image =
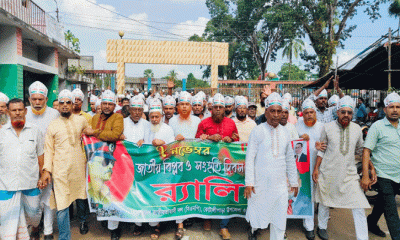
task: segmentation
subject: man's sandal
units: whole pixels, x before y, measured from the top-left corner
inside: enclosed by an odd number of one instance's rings
[[[153,227],[150,228],[152,229],[151,236],[150,236],[152,240],[156,240],[159,239],[159,238],[161,234],[160,225]]]
[[[182,239],[183,235],[184,237],[184,232],[185,232],[184,228],[177,228],[175,232],[175,239],[178,240]]]

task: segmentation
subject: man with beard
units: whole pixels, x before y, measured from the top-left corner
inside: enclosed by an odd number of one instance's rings
[[[192,98],[192,101],[193,115],[197,117],[201,120],[204,119],[204,108],[203,104],[204,104],[202,96],[196,95]]]
[[[90,114],[83,111],[82,110],[82,106],[84,99],[84,95],[82,91],[79,89],[77,88],[72,91],[72,93],[75,100],[75,101],[73,105],[73,114],[75,114],[84,117],[87,121],[90,126],[92,121],[92,117]]]
[[[126,117],[124,115],[126,115],[126,111],[130,111],[129,110],[130,101],[129,98],[124,97],[121,101],[121,109],[115,112],[121,114],[125,117],[124,118]],[[124,110],[124,106],[125,108],[125,113],[123,114],[122,111]],[[125,107],[126,105],[127,107]]]
[[[334,76],[332,76],[323,86],[308,97],[308,99],[314,100],[316,104],[317,108],[316,114],[317,116],[317,120],[322,123],[328,123],[334,121],[335,117],[334,112],[336,111],[336,107],[327,107],[328,95],[326,89],[329,85]],[[334,82],[334,86],[335,90],[339,93],[341,99],[344,95],[339,87],[339,77],[337,76]]]
[[[38,227],[41,216],[39,211],[40,192],[37,188],[40,172],[43,166],[43,134],[39,129],[31,123],[26,121],[26,109],[23,100],[19,99],[13,99],[8,102],[8,110],[11,121],[5,125],[0,130],[0,207],[0,238],[4,240],[21,239],[30,239],[28,229],[28,225]]]
[[[378,199],[371,213],[367,219],[369,231],[381,237],[385,237],[385,233],[381,230],[377,224],[383,212],[392,239],[400,240],[400,222],[395,197],[400,187],[400,166],[399,162],[400,156],[400,149],[399,140],[400,130],[399,126],[400,110],[400,96],[396,93],[391,93],[384,100],[385,107],[384,110],[387,117],[374,123],[369,130],[364,146],[363,155],[363,176],[361,181],[361,185],[366,192],[371,186],[376,183],[379,192]],[[375,168],[368,167],[370,159]],[[370,177],[369,170],[371,170],[371,180]],[[374,170],[376,168],[376,174]]]
[[[248,106],[248,117],[253,120],[255,121],[256,119],[257,110],[257,106],[254,102],[250,102]]]
[[[226,117],[231,119],[235,118],[235,113],[233,112],[234,108],[234,103],[235,103],[233,98],[228,96],[226,96],[225,99],[225,115]]]
[[[176,102],[174,98],[171,96],[169,95],[165,97],[163,103],[163,111],[164,113],[163,122],[167,124],[168,125],[170,120],[174,115],[175,112]]]
[[[229,143],[235,141],[239,141],[239,136],[237,128],[235,122],[231,119],[225,117],[225,104],[223,95],[216,93],[213,98],[213,103],[212,116],[201,121],[198,127],[197,132],[195,137],[204,140],[206,139],[215,142],[223,141]],[[230,239],[231,237],[227,227],[230,219],[222,219],[220,225],[220,230],[219,234],[221,235],[223,239]],[[211,230],[211,220],[205,220],[204,225],[204,230]]]
[[[7,103],[9,102],[9,98],[4,94],[0,92],[0,128],[7,123],[8,123],[9,119],[8,115],[7,114]]]
[[[313,100],[307,99],[302,103],[303,119],[299,119],[299,120],[296,124],[296,128],[298,133],[302,139],[309,142],[309,156],[310,162],[305,164],[300,162],[297,163],[301,172],[302,173],[310,172],[310,164],[313,171],[314,167],[318,150],[325,151],[326,147],[326,143],[319,142],[323,127],[323,123],[318,122],[316,116],[316,106]],[[305,235],[308,240],[312,240],[315,239],[314,226],[314,218],[313,216],[310,218],[306,218],[303,220],[303,224],[305,231]],[[300,188],[298,197],[297,198],[293,205],[293,209],[297,210],[296,206],[302,204],[302,202],[306,202],[313,201],[313,199],[308,199],[307,194],[303,188]],[[310,182],[310,174],[302,174],[300,177],[301,182]],[[309,214],[295,211],[294,214],[299,215],[304,215]],[[313,185],[314,190],[316,185]]]
[[[102,93],[100,108],[101,106],[101,114],[97,114],[93,117],[92,122],[92,127],[94,130],[93,136],[104,142],[114,142],[119,141],[124,130],[124,120],[121,114],[113,113],[116,107],[116,103],[115,94],[111,90],[107,90]],[[121,236],[121,231],[118,227],[119,223],[118,221],[114,221],[108,220],[108,228],[111,233],[111,240],[118,240]]]
[[[211,97],[209,97],[208,101],[206,107],[207,105],[206,111],[204,115],[204,119],[210,117],[211,117],[212,108],[213,102],[213,98]]]
[[[293,106],[292,105],[292,97],[290,93],[285,93],[283,96],[283,100],[287,101],[289,105],[288,115],[288,119],[287,121],[293,125],[297,123],[297,119],[295,110]]]
[[[338,120],[325,124],[322,131],[320,141],[327,142],[327,148],[325,152],[319,151],[312,176],[316,184],[315,199],[319,204],[318,215],[318,228],[317,232],[320,238],[324,240],[328,239],[327,227],[329,216],[329,208],[343,208],[352,209],[357,239],[364,240],[368,240],[368,232],[367,221],[364,208],[371,208],[360,186],[359,177],[355,163],[355,154],[362,150],[363,144],[363,135],[360,127],[351,121],[354,109],[354,102],[348,95],[339,100],[337,108]]]
[[[249,240],[253,240],[257,239],[257,233],[259,229],[264,229],[271,225],[270,230],[270,240],[280,240],[284,239],[288,205],[288,189],[287,182],[290,183],[291,190],[297,197],[298,187],[298,178],[295,161],[291,144],[291,138],[285,128],[280,125],[282,110],[282,99],[278,93],[273,93],[265,100],[265,114],[268,121],[255,127],[251,133],[249,140],[246,154],[245,175],[245,187],[244,197],[248,199],[248,206],[246,214],[246,220],[250,223]]]
[[[236,110],[236,118],[233,119],[237,127],[241,142],[248,142],[249,137],[252,130],[257,124],[251,119],[247,117],[248,109],[248,102],[246,98],[242,96],[238,96],[240,97],[237,97],[235,102]]]
[[[44,152],[44,164],[41,178],[38,183],[39,188],[44,189],[50,182],[52,178],[54,182],[53,193],[54,198],[51,202],[51,207],[57,209],[57,220],[60,240],[67,240],[71,239],[70,226],[69,207],[76,199],[87,199],[86,190],[86,158],[81,143],[81,135],[85,134],[89,136],[93,134],[93,132],[85,118],[78,115],[72,114],[74,101],[73,93],[68,90],[64,90],[59,93],[60,117],[50,123],[46,133]]]
[[[191,115],[192,107],[191,102],[192,98],[191,94],[183,90],[180,94],[178,102],[178,107],[177,105],[179,115],[174,116],[170,121],[169,126],[171,126],[174,132],[175,140],[180,141],[187,139],[194,139],[197,131],[198,126],[201,121],[197,116]]]
[[[93,117],[95,114],[96,116],[96,108],[95,106],[98,99],[95,95],[91,95],[90,98],[90,106],[91,110],[88,113]]]
[[[292,140],[298,139],[298,133],[294,125],[288,121],[290,115],[289,110],[290,112],[290,105],[288,101],[284,99],[283,98],[282,105],[282,117],[280,121],[280,124],[285,127],[288,131]]]
[[[41,130],[44,139],[46,132],[48,127],[51,122],[60,116],[60,112],[46,105],[48,100],[47,96],[48,90],[44,84],[38,81],[36,81],[30,85],[29,90],[29,99],[30,105],[27,110],[26,120],[31,123],[37,126]],[[40,208],[43,212],[44,216],[43,222],[44,226],[43,230],[45,239],[53,239],[53,226],[55,211],[50,208],[50,199],[52,184],[50,183],[41,193]],[[39,228],[33,228],[31,236],[39,238]]]

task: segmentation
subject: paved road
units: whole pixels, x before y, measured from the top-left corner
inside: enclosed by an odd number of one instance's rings
[[[328,226],[328,230],[331,240],[356,240],[354,225],[351,210],[343,209],[331,209],[331,217]],[[71,224],[72,235],[72,239],[87,240],[106,240],[111,239],[108,230],[102,228],[101,224],[95,220],[94,215],[91,215],[90,223],[89,224],[90,230],[88,234],[80,236],[78,222],[74,219]],[[220,240],[218,233],[219,220],[214,220],[212,230],[207,232],[202,230],[202,222],[200,220],[187,230],[186,233],[185,240]],[[247,235],[246,230],[248,226],[246,221],[244,219],[237,218],[232,219],[228,227],[232,236],[232,240],[243,240],[247,239]],[[302,231],[302,220],[289,220],[287,230],[288,239],[306,239]],[[121,227],[123,231],[121,239],[129,239],[146,240],[150,239],[150,231],[148,230],[139,237],[134,237],[132,233],[133,229],[133,224],[121,223]],[[174,239],[174,223],[168,224],[167,223],[160,239],[165,240]],[[387,233],[388,237],[384,238],[378,237],[370,233],[369,239],[374,240],[379,240],[390,239],[383,215],[379,223],[382,230]],[[261,240],[265,240],[269,239],[269,230],[263,230],[258,239]],[[397,199],[398,207],[398,212],[400,209],[400,199]],[[371,213],[371,209],[367,209],[367,214]],[[57,230],[55,230],[56,236],[57,234]]]

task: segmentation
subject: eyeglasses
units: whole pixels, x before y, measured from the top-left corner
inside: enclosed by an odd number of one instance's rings
[[[353,111],[351,111],[341,110],[340,113],[344,115],[344,114],[348,113],[346,114],[351,115],[353,114]]]
[[[64,105],[65,104],[69,105],[72,104],[72,101],[59,101],[59,105]]]

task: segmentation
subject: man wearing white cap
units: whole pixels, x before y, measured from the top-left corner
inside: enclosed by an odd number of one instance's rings
[[[47,96],[48,91],[46,87],[42,82],[36,81],[30,85],[29,90],[29,98],[30,106],[27,107],[27,111],[26,120],[31,123],[37,126],[42,132],[44,137],[46,133],[48,127],[53,120],[57,119],[60,115],[59,111],[47,106],[48,97]],[[54,217],[55,211],[50,208],[50,198],[52,185],[51,183],[48,187],[41,192],[41,210],[43,210],[44,216],[44,222],[43,220],[44,227],[43,231],[46,239],[52,239]],[[33,231],[34,236],[39,229],[33,228],[32,233]]]
[[[283,126],[287,129],[290,135],[292,140],[298,139],[299,136],[297,131],[295,127],[292,123],[288,121],[290,115],[289,110],[290,112],[290,105],[288,101],[284,99],[282,101],[282,117],[280,123]]]
[[[34,125],[26,121],[26,109],[23,100],[19,99],[11,99],[8,104],[8,111],[10,115],[10,122],[3,126],[0,130],[0,217],[0,239],[6,240],[23,239],[39,239],[39,235],[29,237],[28,225],[38,227],[41,216],[39,208],[40,192],[37,186],[40,172],[43,166],[43,147],[44,141],[42,132]]]
[[[91,95],[90,100],[90,106],[91,110],[88,113],[93,117],[96,113],[96,108],[95,106],[98,99],[95,95]]]
[[[287,101],[289,105],[289,109],[288,113],[289,113],[287,121],[293,125],[297,123],[297,119],[295,110],[293,106],[292,105],[292,97],[290,93],[285,93],[283,96],[283,100]]]
[[[233,98],[228,96],[226,96],[225,99],[225,116],[228,118],[232,119],[236,117],[234,112],[233,109],[234,111],[234,106],[235,102]]]
[[[256,239],[258,229],[264,229],[271,225],[270,230],[270,240],[283,240],[285,231],[288,205],[288,193],[287,178],[290,184],[291,189],[297,197],[298,187],[298,175],[291,145],[291,137],[285,128],[279,124],[282,117],[282,98],[276,93],[272,93],[265,101],[265,113],[267,121],[255,127],[251,133],[248,144],[246,155],[245,180],[246,187],[244,195],[248,200],[248,206],[246,214],[246,219],[250,224],[249,239]]]
[[[392,239],[400,239],[400,220],[397,210],[397,206],[395,198],[398,189],[400,189],[400,147],[399,142],[400,130],[399,126],[400,110],[400,96],[396,93],[391,93],[384,100],[385,107],[384,110],[387,117],[374,123],[369,130],[364,144],[363,157],[363,175],[361,185],[366,192],[376,181],[379,191],[378,200],[374,206],[372,213],[368,217],[368,230],[378,236],[385,237],[385,233],[381,231],[377,224],[382,214],[384,213],[386,222]],[[376,170],[376,174],[372,174],[372,179],[369,178],[369,166],[370,159]]]
[[[232,119],[225,117],[225,99],[220,93],[216,93],[213,98],[213,103],[212,116],[201,121],[197,129],[196,138],[200,138],[203,140],[207,139],[215,142],[219,142],[221,141],[229,143],[235,141],[239,141],[239,136],[237,128],[235,123]],[[220,230],[219,234],[221,235],[223,239],[230,239],[231,237],[227,227],[230,219],[222,219],[220,225]],[[204,225],[204,230],[211,230],[211,220],[205,220]]]
[[[252,130],[257,124],[252,119],[248,118],[248,102],[246,98],[242,96],[238,96],[236,99],[235,103],[236,111],[236,116],[233,120],[235,123],[240,137],[240,141],[243,142],[248,142],[249,137]]]
[[[69,207],[76,199],[87,199],[86,188],[86,158],[81,143],[81,134],[92,135],[93,131],[86,120],[82,117],[72,113],[74,98],[72,93],[68,90],[64,90],[59,93],[60,114],[62,116],[51,122],[47,130],[45,139],[44,156],[44,163],[42,175],[38,183],[39,188],[45,188],[53,178],[54,183],[53,192],[54,199],[51,202],[51,207],[57,209],[57,220],[60,240],[71,240],[69,211]]]
[[[115,112],[116,105],[116,101],[115,94],[111,90],[107,90],[103,92],[101,99],[101,113],[94,116],[92,120],[92,126],[90,126],[94,129],[93,136],[94,136],[102,141],[109,142],[115,142],[120,140],[124,130],[124,119],[122,115]],[[111,239],[115,240],[119,239],[121,235],[121,231],[118,227],[120,222],[114,221],[108,220],[108,228],[111,233]]]
[[[296,159],[296,163],[301,174],[300,177],[302,182],[310,182],[310,175],[303,173],[310,172],[310,164],[313,171],[316,160],[318,150],[324,151],[326,148],[326,143],[319,143],[322,130],[324,124],[317,121],[316,114],[316,106],[313,100],[307,99],[302,103],[303,118],[299,120],[296,124],[296,128],[299,136],[305,140],[309,142],[310,158],[310,162],[301,162]],[[305,235],[308,240],[315,239],[314,226],[314,217],[312,217],[303,219],[303,225],[305,229]],[[313,199],[308,199],[307,194],[303,188],[300,188],[298,197],[297,198],[293,205],[293,209],[295,210],[294,214],[299,215],[306,215],[309,213],[297,212],[296,206],[301,204],[305,201],[313,201]]]
[[[343,208],[352,209],[355,224],[356,236],[358,240],[368,240],[368,232],[367,221],[364,208],[371,208],[360,186],[359,177],[355,163],[355,154],[361,151],[363,144],[363,136],[360,126],[351,121],[355,105],[353,100],[348,96],[340,98],[337,108],[338,120],[325,124],[322,131],[320,142],[327,142],[327,148],[325,152],[319,151],[312,176],[315,183],[317,184],[315,194],[315,201],[319,203],[318,218],[318,228],[317,232],[320,238],[324,240],[328,239],[327,227],[329,216],[329,208]]]
[[[73,114],[75,114],[83,117],[88,121],[89,125],[91,125],[92,117],[90,114],[83,111],[82,110],[82,106],[84,99],[84,95],[82,91],[78,88],[77,88],[73,90],[72,93],[75,99],[75,101],[73,105]]]
[[[310,99],[315,101],[317,108],[317,119],[318,121],[323,123],[327,123],[331,122],[335,120],[334,113],[337,109],[334,107],[327,107],[328,95],[326,88],[329,88],[328,87],[330,83],[333,78],[333,75],[323,86],[308,97]],[[339,93],[340,98],[344,96],[344,95],[339,87],[339,78],[338,76],[334,82],[334,86],[335,90]]]
[[[140,147],[144,142],[147,137],[146,136],[150,127],[150,123],[146,120],[142,118],[143,113],[144,101],[141,97],[136,96],[130,99],[130,109],[129,107],[130,116],[124,119],[124,131],[123,135],[127,141],[130,141],[137,144]]]
[[[7,104],[9,100],[9,99],[5,94],[0,92],[0,128],[4,125],[9,121],[9,118],[7,114]]]
[[[171,96],[169,95],[165,97],[163,101],[163,110],[164,114],[163,121],[164,123],[169,124],[170,119],[174,116],[176,104],[176,102],[174,98]]]
[[[205,113],[203,97],[199,95],[195,95],[192,99],[192,101],[193,115],[197,117],[201,120],[204,119],[204,111]]]
[[[206,107],[207,105],[206,110],[204,116],[204,118],[207,118],[211,116],[213,102],[213,98],[210,96],[209,98]]]

